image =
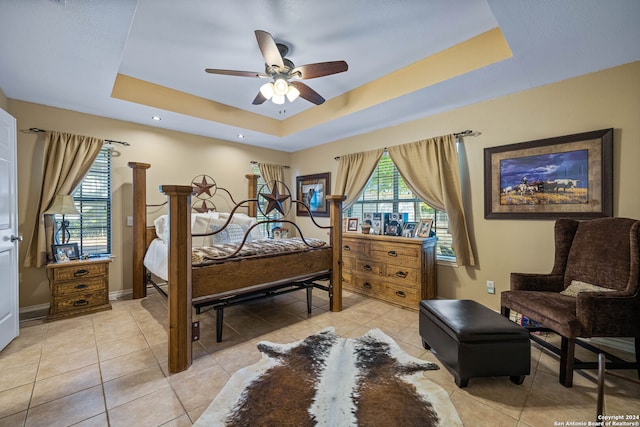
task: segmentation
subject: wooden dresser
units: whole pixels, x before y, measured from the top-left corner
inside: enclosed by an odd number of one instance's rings
[[[418,311],[420,300],[437,298],[437,277],[435,248],[437,239],[432,237],[427,239],[372,235],[356,233],[343,233],[343,287],[349,290],[403,306]]]
[[[47,318],[48,321],[71,317],[89,313],[111,309],[108,292],[110,258],[95,258],[86,260],[75,260],[64,262],[47,264],[47,274],[49,279],[50,295],[50,306]]]

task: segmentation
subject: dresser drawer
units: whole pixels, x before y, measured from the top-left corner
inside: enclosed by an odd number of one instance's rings
[[[378,298],[384,298],[388,291],[386,287],[382,281],[378,279],[373,279],[366,277],[358,275],[352,275],[352,281],[349,283],[348,288],[356,292]]]
[[[370,274],[378,276],[384,276],[384,264],[366,259],[356,259],[354,263],[355,264],[353,268],[354,272],[361,273]]]
[[[416,288],[420,286],[420,276],[418,268],[404,266],[400,265],[390,264],[386,264],[386,276],[391,282],[399,284],[405,286],[416,287]]]
[[[57,282],[60,281],[66,281],[74,279],[101,276],[106,276],[108,267],[106,263],[98,263],[94,264],[88,264],[73,266],[73,265],[55,268],[53,280]]]
[[[385,289],[385,293],[384,298],[388,301],[405,306],[415,309],[418,309],[420,298],[420,294],[418,289],[388,284]]]
[[[366,252],[368,244],[367,242],[350,239],[343,239],[343,246],[342,251],[343,257],[350,256],[354,256],[359,255]]]
[[[371,245],[370,252],[372,258],[384,260],[404,259],[405,258],[414,262],[421,256],[421,246],[417,244],[408,244],[387,243],[380,245]]]
[[[108,303],[107,294],[105,290],[92,292],[82,292],[73,294],[63,297],[54,298],[54,313],[68,311],[101,305]]]
[[[104,277],[94,277],[85,279],[77,280],[66,282],[54,283],[52,292],[54,296],[58,297],[80,292],[93,292],[107,289],[106,281]]]

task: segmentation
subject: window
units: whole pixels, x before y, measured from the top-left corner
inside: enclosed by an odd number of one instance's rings
[[[87,174],[78,186],[73,194],[75,206],[82,215],[69,219],[69,230],[71,234],[70,243],[78,243],[80,253],[84,255],[107,255],[111,253],[111,150],[103,147]]]
[[[436,210],[425,203],[413,194],[400,175],[389,155],[385,152],[361,195],[357,201],[343,213],[343,217],[358,217],[362,224],[363,213],[372,213],[376,212],[385,213],[397,212],[408,214],[408,221],[417,222],[421,219],[433,219],[433,228],[438,239],[436,252],[439,260],[455,261],[455,254],[452,247],[452,237],[448,231],[449,224],[446,212]]]
[[[282,223],[265,223],[259,225],[260,231],[263,236],[267,237],[272,237],[272,229],[276,227],[282,227]],[[260,170],[257,164],[253,164],[252,169],[252,173],[258,176],[257,185],[257,189],[259,193],[262,189],[262,193],[263,192],[267,191],[265,186],[263,189],[265,182],[263,178],[260,173]],[[280,218],[281,214],[275,210],[270,213],[266,216],[264,216],[259,208],[257,210],[257,218],[256,218],[258,222],[268,220],[276,220]]]

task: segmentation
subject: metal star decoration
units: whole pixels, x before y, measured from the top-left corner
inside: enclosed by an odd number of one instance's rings
[[[290,197],[290,195],[280,195],[278,191],[277,185],[274,184],[271,193],[260,193],[261,196],[267,199],[268,203],[264,213],[267,216],[271,211],[275,209],[280,212],[283,216],[285,215],[284,208],[282,203]]]
[[[211,184],[207,180],[207,176],[202,174],[202,180],[199,182],[192,182],[192,186],[194,187],[194,191],[196,192],[195,196],[198,197],[205,193],[210,197],[213,197],[210,190],[216,186],[215,180]]]
[[[192,209],[196,212],[201,213],[205,213],[209,211],[215,211],[216,209],[215,205],[214,205],[210,202],[207,200],[202,200],[199,205],[193,204]]]

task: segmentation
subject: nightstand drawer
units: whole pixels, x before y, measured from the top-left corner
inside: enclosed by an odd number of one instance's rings
[[[86,292],[75,294],[65,297],[56,298],[54,301],[54,306],[55,312],[62,312],[102,305],[108,303],[106,291],[102,290],[103,291],[90,292]]]
[[[99,276],[106,276],[108,269],[107,263],[97,263],[95,264],[72,265],[56,268],[54,271],[54,281],[64,281]]]
[[[98,291],[106,289],[105,277],[94,277],[91,278],[66,282],[55,283],[52,292],[55,297],[59,297],[80,292],[86,293]]]

